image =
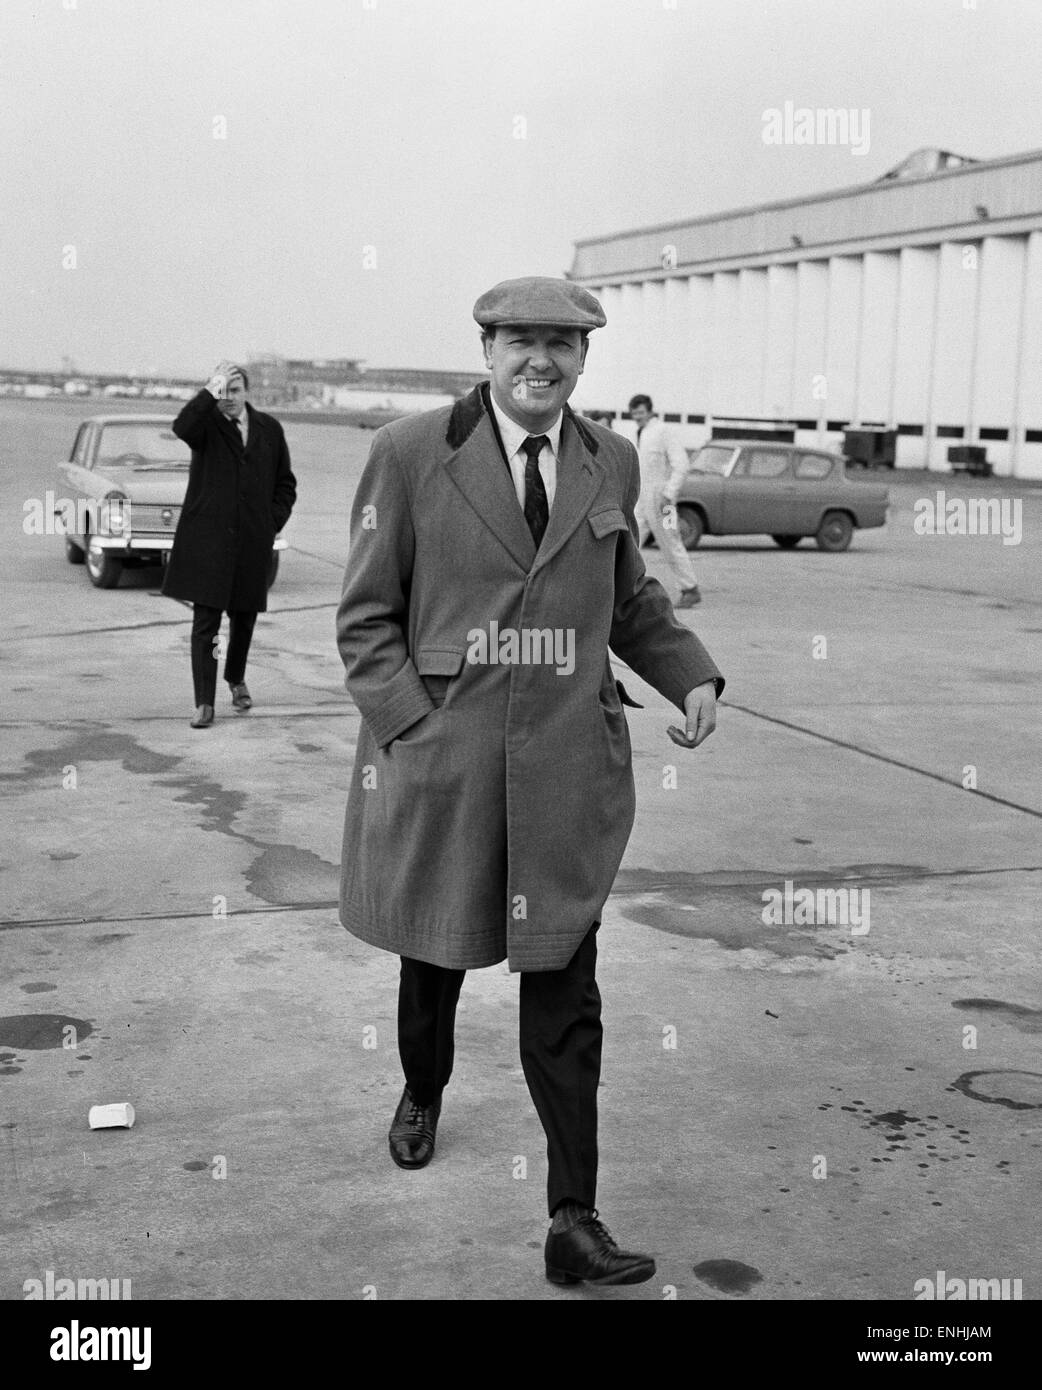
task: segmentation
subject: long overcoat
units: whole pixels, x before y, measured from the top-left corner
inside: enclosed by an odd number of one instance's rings
[[[163,584],[164,595],[228,611],[267,611],[267,578],[274,540],[289,518],[296,498],[296,484],[281,423],[248,405],[248,442],[244,449],[238,426],[223,415],[209,391],[204,388],[184,406],[171,428],[192,450],[189,480]]]
[[[469,969],[508,960],[511,971],[563,969],[604,907],[630,834],[635,807],[629,732],[608,648],[679,708],[692,688],[721,675],[699,640],[676,619],[665,589],[645,573],[632,512],[640,489],[637,455],[629,441],[564,409],[554,506],[537,553],[495,435],[482,387],[452,406],[397,421],[379,429],[353,502],[349,560],[336,622],[347,688],[362,715],[345,819],[341,879],[340,920],[350,932],[373,945],[447,968]]]

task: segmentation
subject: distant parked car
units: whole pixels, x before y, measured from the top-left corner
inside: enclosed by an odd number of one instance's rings
[[[802,538],[813,536],[820,550],[841,551],[848,549],[855,529],[884,526],[890,497],[885,485],[848,478],[842,455],[794,445],[758,440],[714,441],[690,452],[691,466],[677,499],[678,531],[687,549],[695,549],[703,535],[769,534],[781,548],[794,548]]]
[[[72,564],[85,564],[90,579],[97,588],[115,587],[125,566],[161,563],[170,552],[187,485],[191,456],[188,446],[173,433],[168,416],[126,414],[88,418],[79,426],[69,461],[58,466],[67,485],[56,513],[64,517],[66,557]],[[276,536],[269,568],[268,588],[275,582],[280,552],[288,543]]]

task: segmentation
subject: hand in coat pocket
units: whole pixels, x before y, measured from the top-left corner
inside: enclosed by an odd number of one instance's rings
[[[432,717],[438,714],[440,706],[435,705],[428,713],[402,731],[385,747],[385,751],[391,751],[401,743],[407,744],[420,741],[421,731],[426,730]]]

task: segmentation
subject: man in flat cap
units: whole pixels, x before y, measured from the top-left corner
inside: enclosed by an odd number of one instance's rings
[[[388,1136],[392,1159],[404,1169],[429,1163],[453,1059],[455,1011],[465,972],[503,962],[520,975],[520,1053],[524,1074],[547,1138],[550,1227],[545,1248],[546,1276],[557,1283],[636,1283],[654,1275],[652,1258],[619,1249],[596,1214],[597,1103],[602,1031],[596,978],[596,932],[631,830],[636,802],[624,703],[634,704],[612,671],[609,649],[684,712],[686,727],[667,730],[674,743],[693,749],[712,732],[722,677],[696,636],[676,619],[664,588],[645,574],[633,515],[640,484],[637,454],[621,435],[579,419],[566,404],[583,369],[590,331],[606,323],[597,299],[570,281],[531,277],[498,284],[474,306],[491,380],[449,407],[396,421],[377,432],[352,508],[350,553],[336,628],[348,688],[362,716],[347,809],[342,858],[341,921],[354,936],[401,956],[397,1035],[406,1084]]]
[[[163,594],[193,603],[191,651],[195,707],[191,728],[209,728],[215,717],[218,642],[223,611],[229,614],[229,638],[224,673],[236,713],[247,713],[253,704],[244,677],[257,613],[265,611],[275,537],[288,521],[296,499],[296,484],[281,423],[247,404],[248,378],[245,368],[225,359],[214,370],[204,388],[184,406],[171,428],[192,450],[189,480],[163,584]]]

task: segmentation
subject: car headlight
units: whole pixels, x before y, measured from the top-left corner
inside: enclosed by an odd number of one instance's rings
[[[130,531],[130,499],[123,494],[111,493],[102,500],[98,515],[98,529],[100,534],[120,537]]]

